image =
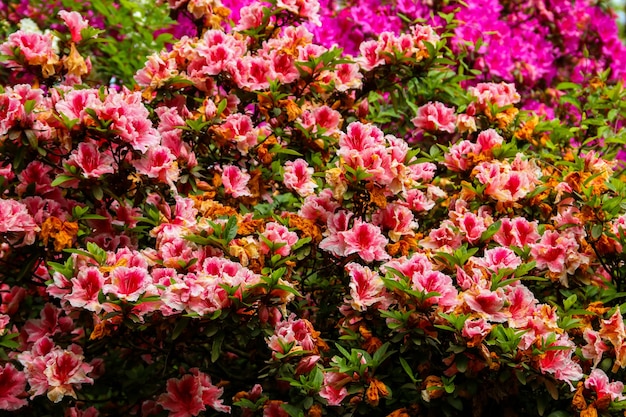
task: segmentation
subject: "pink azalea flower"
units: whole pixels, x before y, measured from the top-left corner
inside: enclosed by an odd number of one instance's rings
[[[46,35],[33,32],[27,32],[22,29],[8,35],[7,41],[0,45],[0,53],[14,58],[7,61],[11,66],[21,66],[18,62],[19,58],[14,55],[16,49],[19,57],[21,54],[29,65],[41,66],[43,73],[46,78],[54,74],[55,70],[53,65],[58,62],[58,57],[53,50],[53,44],[52,35]]]
[[[520,101],[520,96],[516,91],[514,84],[502,82],[498,84],[494,83],[480,83],[473,87],[469,87],[468,91],[477,98],[478,107],[484,110],[491,104],[497,105],[499,107],[503,107],[517,103]]]
[[[155,178],[164,183],[170,184],[174,188],[174,182],[179,178],[179,171],[175,157],[167,147],[158,145],[149,149],[140,160],[134,161],[134,165],[138,172],[151,178]]]
[[[397,242],[401,237],[406,235],[411,236],[415,234],[414,230],[418,229],[418,223],[414,220],[414,216],[411,210],[403,204],[392,203],[375,213],[372,218],[373,222],[380,226],[385,230],[389,230],[388,234],[392,241]]]
[[[499,229],[492,238],[502,246],[516,246],[522,248],[526,245],[534,244],[540,237],[540,236],[537,230],[537,221],[530,222],[526,219],[522,217],[517,217],[512,219],[506,218],[501,219],[501,225]]]
[[[475,153],[479,152],[479,146],[467,140],[463,140],[457,143],[456,143],[450,147],[444,158],[444,165],[449,169],[453,171],[460,172],[465,171],[473,167],[469,162],[469,154]]]
[[[429,131],[445,131],[449,133],[454,133],[456,126],[456,117],[454,109],[450,108],[439,102],[430,102],[418,108],[416,117],[411,120],[417,128]]]
[[[319,393],[320,397],[324,398],[330,406],[339,406],[342,402],[349,394],[346,386],[352,379],[351,377],[344,373],[330,371],[324,372],[323,385]]]
[[[304,319],[297,319],[293,313],[286,321],[284,320],[276,324],[274,334],[267,339],[268,346],[272,351],[285,354],[295,350],[315,351],[316,347],[315,337],[313,335],[314,328],[308,320]],[[286,352],[285,348],[291,348]]]
[[[24,398],[26,394],[25,390],[26,384],[26,377],[24,373],[19,371],[11,363],[7,363],[3,366],[0,366],[0,410],[5,410],[12,411],[17,410],[27,405],[27,401]]]
[[[86,375],[93,370],[93,366],[83,362],[82,352],[79,354],[69,350],[63,350],[56,348],[46,356],[46,367],[43,374],[47,377],[48,391],[47,395],[50,400],[56,403],[61,401],[64,396],[68,395],[76,398],[75,387],[79,387],[82,383],[93,384],[93,379]]]
[[[24,330],[27,335],[27,342],[35,342],[45,337],[52,336],[57,334],[70,332],[73,328],[73,320],[69,317],[61,317],[63,310],[60,309],[49,303],[47,303],[41,311],[39,319],[29,319],[24,326]]]
[[[72,152],[68,159],[67,164],[79,168],[80,175],[86,178],[98,178],[105,174],[110,174],[115,172],[116,166],[114,159],[109,150],[101,151],[96,143],[91,142],[82,142],[78,145],[77,149]]]
[[[506,247],[496,247],[491,249],[485,250],[484,254],[482,258],[471,258],[476,264],[496,273],[501,269],[510,269],[514,271],[517,267],[521,265],[522,261],[512,250]]]
[[[312,177],[314,172],[313,168],[309,166],[307,162],[303,159],[299,158],[294,161],[288,161],[285,163],[283,181],[286,187],[297,192],[300,196],[305,197],[313,194],[317,185]]]
[[[307,19],[313,24],[319,26],[321,25],[319,13],[320,5],[319,0],[277,0],[276,7],[282,8],[286,9],[299,16]]]
[[[317,195],[308,196],[304,201],[299,211],[299,215],[307,219],[320,222],[319,223],[326,225],[330,217],[339,206],[341,205],[333,199],[332,189],[324,189]]]
[[[497,146],[500,146],[505,140],[493,129],[488,129],[481,132],[478,135],[476,142],[481,152],[489,151],[490,150]]]
[[[365,311],[369,307],[381,302],[385,301],[385,287],[382,278],[375,272],[369,268],[356,263],[348,263],[345,268],[350,277],[350,300],[343,300],[349,302],[352,308],[357,311]]]
[[[609,396],[612,401],[621,401],[626,399],[626,397],[623,395],[624,385],[621,381],[615,381],[610,383],[608,377],[602,369],[596,368],[591,371],[591,372],[584,384],[585,388],[594,390],[598,401],[602,400],[605,397]]]
[[[581,366],[572,360],[572,354],[576,346],[569,338],[567,334],[563,333],[558,336],[556,341],[550,345],[567,349],[560,349],[548,350],[543,354],[539,360],[539,366],[542,372],[553,374],[556,379],[566,382],[570,387],[572,391],[574,390],[573,381],[578,381],[583,378],[583,374]]]
[[[22,245],[29,245],[35,242],[36,233],[40,230],[33,218],[28,212],[26,206],[21,202],[9,199],[0,199],[0,232],[7,235],[9,243],[14,244],[18,247]],[[21,239],[22,243],[18,244]]]
[[[167,392],[159,396],[158,403],[165,409],[170,411],[169,417],[187,417],[196,416],[206,409],[206,405],[208,405],[217,411],[228,413],[230,412],[230,406],[224,406],[219,398],[223,392],[223,388],[218,388],[213,385],[209,376],[195,368],[190,370],[191,374],[186,374],[181,379],[171,378],[167,381]]]
[[[420,291],[426,294],[433,292],[438,294],[425,300],[425,305],[440,305],[444,311],[448,311],[458,305],[459,301],[457,300],[458,292],[454,285],[452,280],[449,276],[438,271],[427,271],[423,273],[414,273],[410,278],[413,285],[413,289]]]
[[[584,331],[583,336],[584,340],[588,343],[581,349],[582,356],[586,359],[592,359],[594,363],[593,367],[597,367],[601,361],[603,356],[603,353],[609,350],[609,348],[604,342],[601,338],[600,334],[592,329],[586,328]]]
[[[531,254],[536,262],[538,268],[542,269],[547,268],[552,272],[562,274],[566,272],[566,262],[571,252],[576,252],[579,247],[578,243],[572,238],[565,234],[551,230],[547,230],[541,238],[539,242],[531,245]]]
[[[98,313],[101,311],[102,307],[98,300],[98,295],[104,284],[105,279],[99,268],[93,267],[89,267],[84,269],[81,269],[76,277],[71,279],[72,287],[72,293],[66,296],[64,300],[68,301],[73,307],[83,308]]]
[[[356,253],[366,262],[378,261],[390,258],[390,255],[386,252],[385,248],[388,243],[388,239],[383,236],[379,227],[356,218],[352,228],[344,232],[340,232],[346,245],[345,256]]]
[[[505,295],[502,289],[498,288],[495,292],[484,288],[473,287],[463,293],[463,299],[467,305],[471,308],[473,312],[480,314],[480,316],[490,321],[497,322],[503,322],[507,320],[507,314],[504,310],[504,305],[506,301]]]
[[[482,341],[490,332],[492,327],[486,320],[482,318],[477,318],[479,319],[466,320],[463,326],[462,333],[463,337],[472,340]],[[478,343],[474,343],[475,346]]]
[[[120,266],[114,269],[110,274],[110,283],[106,284],[102,287],[102,291],[106,294],[112,294],[121,299],[128,301],[137,301],[139,297],[148,291],[153,287],[151,278],[146,269],[134,266],[130,267]]]
[[[231,195],[236,198],[239,197],[251,195],[250,191],[247,186],[248,182],[251,178],[249,174],[243,170],[233,165],[227,165],[222,167],[222,172],[221,179],[224,186],[225,193]]]
[[[61,19],[65,22],[70,31],[71,37],[73,42],[77,43],[81,41],[82,39],[81,31],[89,26],[88,22],[84,20],[82,16],[77,12],[69,12],[65,10],[61,10],[58,14]]]
[[[480,239],[483,232],[487,230],[487,226],[485,223],[485,219],[471,212],[467,212],[457,219],[458,226],[460,230],[463,234],[463,236],[468,243],[473,244],[477,243]]]
[[[298,235],[294,232],[290,232],[287,227],[275,222],[266,223],[265,231],[261,234],[274,244],[284,243],[284,245],[272,251],[282,256],[287,256],[291,253],[291,248],[298,240]],[[266,254],[270,253],[270,247],[265,242],[261,240],[259,250],[261,253]]]

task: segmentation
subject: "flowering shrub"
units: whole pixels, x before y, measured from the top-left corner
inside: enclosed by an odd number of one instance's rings
[[[87,19],[62,11],[66,29],[57,54],[50,36],[17,31],[0,44],[5,67],[30,82],[3,86],[0,96],[0,260],[3,272],[0,290],[0,409],[27,415],[102,415],[185,416],[230,414],[243,416],[422,415],[613,415],[625,409],[626,332],[621,311],[625,290],[626,190],[616,158],[624,142],[624,91],[604,73],[585,86],[561,84],[562,115],[548,122],[518,108],[522,99],[514,84],[481,79],[469,84],[444,34],[419,23],[403,34],[385,33],[361,44],[357,57],[317,44],[303,22],[318,23],[321,9],[315,0],[275,1],[270,9],[257,3],[242,8],[235,28],[223,28],[226,11],[219,2],[171,2],[170,7],[194,13],[199,31],[150,56],[135,76],[136,89],[85,86],[91,59],[80,54],[95,37]]]

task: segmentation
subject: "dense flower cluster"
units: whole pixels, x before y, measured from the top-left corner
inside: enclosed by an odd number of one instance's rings
[[[615,156],[624,139],[625,106],[608,107],[625,98],[620,84],[611,85],[606,74],[582,88],[569,84],[560,92],[573,120],[544,121],[518,108],[526,98],[513,82],[517,70],[499,59],[497,69],[488,57],[502,45],[495,36],[480,57],[491,73],[469,80],[454,55],[474,45],[469,23],[449,30],[415,23],[404,34],[385,30],[345,56],[337,46],[317,44],[309,28],[325,21],[317,0],[275,0],[269,8],[255,2],[242,8],[234,28],[227,24],[228,9],[218,0],[172,0],[167,3],[174,12],[192,16],[196,32],[147,57],[144,67],[135,74],[136,89],[86,85],[92,65],[79,51],[97,35],[79,14],[61,11],[65,36],[16,31],[0,44],[4,66],[28,81],[3,86],[0,97],[0,409],[30,415],[130,415],[179,417],[228,413],[243,416],[436,415],[612,415],[626,407],[623,382],[626,365],[626,330],[621,309],[626,283],[624,185]],[[527,67],[520,73],[527,86],[562,75]],[[456,13],[468,21],[500,22],[474,9],[471,2]],[[511,7],[509,17],[533,11]],[[565,25],[546,11],[541,17]]]

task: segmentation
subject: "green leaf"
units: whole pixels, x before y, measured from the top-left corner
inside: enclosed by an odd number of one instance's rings
[[[212,363],[215,363],[219,358],[221,354],[221,348],[225,337],[225,333],[218,333],[213,341],[211,351],[211,355],[210,359]]]

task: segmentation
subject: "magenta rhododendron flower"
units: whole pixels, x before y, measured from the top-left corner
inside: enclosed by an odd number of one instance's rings
[[[0,410],[5,410],[12,411],[17,410],[27,405],[27,401],[25,399],[26,377],[23,372],[18,371],[13,364],[7,362],[4,366],[0,366]]]
[[[449,133],[454,133],[456,128],[456,117],[454,109],[446,106],[440,102],[430,102],[418,108],[416,117],[411,120],[416,128],[431,131],[445,131]]]

